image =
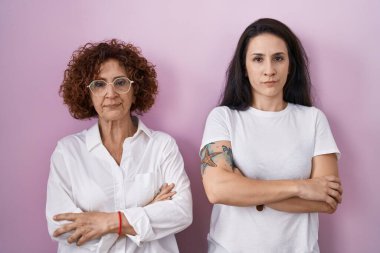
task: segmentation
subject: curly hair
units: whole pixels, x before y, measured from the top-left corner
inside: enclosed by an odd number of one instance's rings
[[[64,103],[68,106],[70,114],[76,119],[87,119],[98,116],[91,100],[91,95],[87,85],[99,75],[101,64],[110,59],[116,59],[124,67],[128,77],[134,81],[133,87],[135,100],[131,107],[131,111],[141,115],[149,110],[153,104],[158,91],[157,79],[157,75],[153,65],[144,58],[138,48],[131,44],[127,44],[116,39],[111,40],[98,43],[88,43],[76,50],[73,54],[64,73],[64,78],[59,90],[59,94],[63,97]]]

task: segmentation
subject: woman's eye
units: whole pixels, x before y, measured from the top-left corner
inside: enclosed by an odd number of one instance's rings
[[[127,82],[125,79],[118,79],[116,81],[115,79],[114,85],[116,86],[120,86],[118,87],[122,86],[124,86],[128,83]]]
[[[277,62],[279,62],[284,60],[284,57],[280,56],[277,56],[273,59]]]
[[[96,88],[102,88],[106,86],[105,82],[99,81],[95,81],[97,82],[94,82],[93,86]]]
[[[263,58],[261,57],[256,57],[252,60],[255,62],[262,62],[263,60]]]

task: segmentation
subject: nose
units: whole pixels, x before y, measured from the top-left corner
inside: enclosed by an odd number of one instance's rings
[[[266,65],[265,63],[264,71],[264,75],[267,76],[274,76],[276,73],[276,71],[272,62],[271,61],[267,61]]]
[[[116,92],[113,85],[111,84],[113,83],[108,83],[106,87],[106,92],[105,96],[109,98],[109,97],[113,97],[116,96],[117,93]]]

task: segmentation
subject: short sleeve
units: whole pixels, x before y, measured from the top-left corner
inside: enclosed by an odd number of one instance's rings
[[[337,146],[332,133],[327,119],[325,115],[322,111],[318,110],[317,111],[316,121],[315,136],[315,143],[313,156],[318,156],[318,155],[334,153],[336,154],[338,159],[340,158],[340,152]]]
[[[202,142],[200,149],[201,149],[206,145],[212,142],[224,140],[229,141],[231,140],[230,133],[230,121],[228,115],[228,107],[216,107],[210,112],[206,121]]]

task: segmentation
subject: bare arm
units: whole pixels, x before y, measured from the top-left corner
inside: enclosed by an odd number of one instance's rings
[[[207,197],[211,203],[214,203],[238,206],[248,206],[266,204],[280,201],[296,197],[300,197],[304,199],[322,201],[326,199],[328,189],[328,182],[333,182],[339,180],[335,177],[323,177],[319,180],[258,180],[245,177],[239,172],[239,169],[234,166],[230,141],[219,141],[207,145],[202,149],[201,154],[202,163],[201,166],[203,178],[203,182]]]
[[[343,191],[340,182],[330,182],[330,183],[334,190],[329,191],[325,201],[312,201],[306,200],[299,198],[292,198],[285,200],[269,204],[267,206],[274,209],[279,211],[290,212],[317,212],[334,213],[337,208],[338,204],[342,202],[342,195]],[[326,176],[332,175],[338,177],[338,170],[337,159],[335,154],[326,154],[322,155],[313,157],[312,162],[312,168],[311,179],[317,179],[321,177]]]

